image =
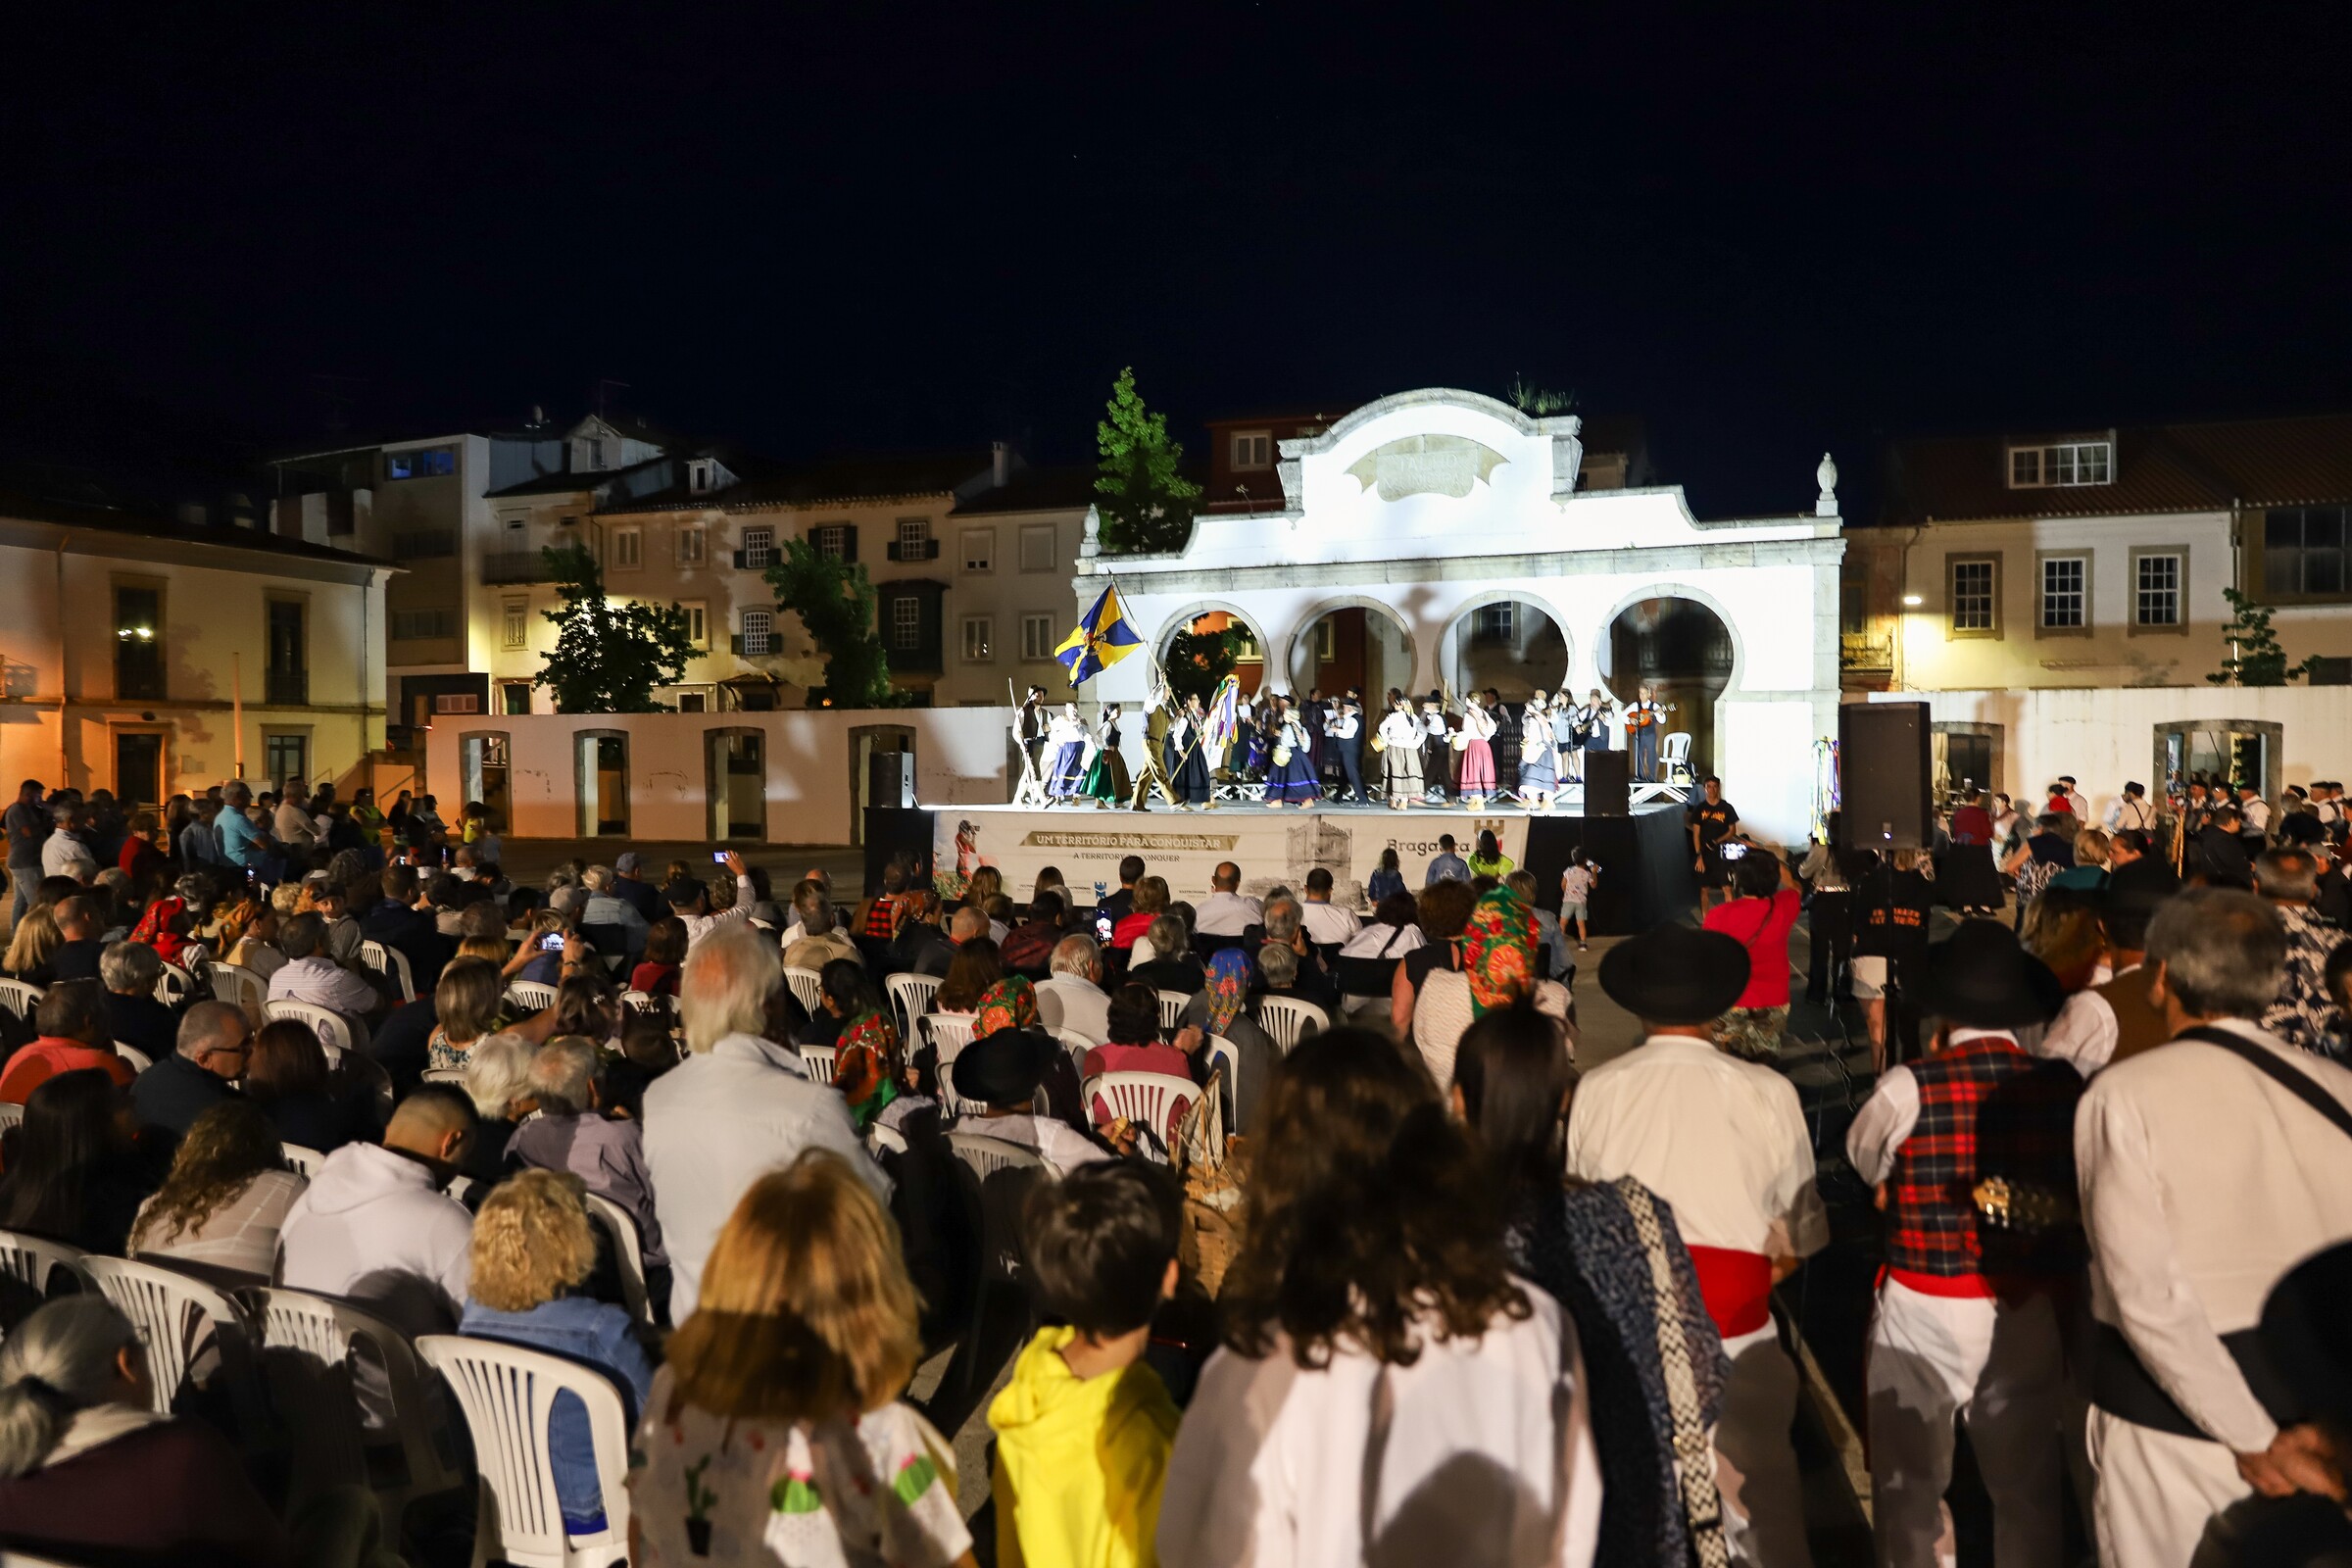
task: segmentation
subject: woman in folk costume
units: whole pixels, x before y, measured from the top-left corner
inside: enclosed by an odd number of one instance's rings
[[[1537,1010],[1561,1022],[1572,1059],[1577,1036],[1566,1020],[1570,998],[1565,986],[1541,976],[1542,959],[1532,908],[1506,887],[1495,887],[1480,899],[1464,928],[1458,969],[1430,971],[1412,1013],[1413,1043],[1442,1090],[1453,1085],[1455,1054],[1464,1031],[1492,1010],[1529,1001]]]
[[[1095,801],[1099,808],[1125,804],[1129,798],[1131,783],[1124,759],[1119,749],[1122,710],[1118,704],[1102,704],[1100,719],[1093,736],[1096,751],[1082,782],[1080,794]]]
[[[1531,809],[1549,809],[1559,786],[1559,768],[1548,709],[1547,693],[1539,688],[1527,705],[1521,727],[1518,784],[1519,799]]]
[[[1275,697],[1271,724],[1275,740],[1264,797],[1265,805],[1277,808],[1293,803],[1305,809],[1321,799],[1311,752],[1311,742],[1306,726],[1286,697]]]
[[[1401,694],[1392,695],[1390,711],[1381,721],[1374,741],[1382,756],[1385,798],[1392,809],[1404,810],[1423,793],[1422,747],[1427,735],[1408,699]]]
[[[1423,771],[1427,802],[1433,805],[1442,804],[1446,791],[1453,777],[1450,733],[1443,703],[1434,691],[1422,706],[1421,721],[1425,732],[1423,747]]]
[[[1553,739],[1559,781],[1562,785],[1572,781],[1581,782],[1583,778],[1583,752],[1577,718],[1577,709],[1569,694],[1564,690],[1554,695],[1550,707],[1548,725]]]
[[[1208,806],[1212,798],[1206,736],[1206,714],[1200,696],[1188,696],[1174,717],[1165,739],[1165,771],[1181,810]]]
[[[853,1121],[861,1133],[871,1127],[884,1109],[901,1096],[904,1065],[896,1031],[886,1008],[867,1004],[844,1022],[836,1046],[834,1085],[843,1095]]]
[[[1495,720],[1486,710],[1483,699],[1477,692],[1465,694],[1460,734],[1462,739],[1458,792],[1466,808],[1472,810],[1480,809],[1495,788],[1495,770],[1491,742],[1495,732]]]
[[[1058,801],[1075,799],[1080,793],[1084,775],[1085,754],[1089,737],[1075,703],[1069,703],[1049,722],[1048,735],[1052,766],[1048,781],[1048,792],[1051,799]]]

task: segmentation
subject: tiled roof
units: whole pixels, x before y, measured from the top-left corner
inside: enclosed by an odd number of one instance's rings
[[[0,520],[16,519],[48,523],[69,528],[181,543],[193,543],[358,566],[393,566],[394,563],[268,531],[219,522],[191,524],[172,516],[101,501],[22,490],[0,480]]]
[[[986,447],[932,454],[852,457],[798,464],[740,463],[721,455],[740,481],[719,492],[696,495],[678,486],[601,510],[613,513],[702,508],[732,510],[760,507],[807,507],[898,499],[967,495],[986,485],[993,471],[993,451]]]
[[[672,459],[658,457],[625,467],[581,471],[564,470],[549,473],[488,493],[485,499],[497,500],[538,495],[575,493],[593,490],[622,475],[642,472]]]
[[[961,516],[1050,511],[1081,511],[1096,501],[1098,469],[1090,467],[1027,468],[1014,471],[1006,485],[983,490],[956,504],[952,514]]]
[[[2352,500],[2352,414],[2172,424],[2115,429],[2113,482],[2103,485],[2011,488],[2006,480],[2008,448],[2105,436],[2108,431],[2078,429],[1906,440],[1890,444],[1886,455],[1882,523],[1907,526],[1930,520],[2053,516],[2132,515]]]

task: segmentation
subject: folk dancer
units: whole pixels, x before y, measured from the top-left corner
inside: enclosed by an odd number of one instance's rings
[[[1719,1331],[1731,1368],[1714,1441],[1728,1541],[1735,1561],[1772,1568],[1810,1568],[1797,1461],[1789,1436],[1800,1388],[1795,1366],[1782,1348],[1770,1310],[1770,1291],[1830,1240],[1828,1217],[1816,1186],[1812,1138],[1793,1084],[1772,1066],[1737,1059],[1714,1045],[1714,1025],[1744,991],[1749,972],[1748,952],[1734,936],[1669,923],[1619,944],[1603,958],[1598,976],[1603,992],[1642,1022],[1642,1044],[1587,1073],[1570,1105],[1566,1162],[1570,1175],[1593,1183],[1634,1176],[1671,1205],[1693,1261],[1706,1311]]]
[[[1573,721],[1580,751],[1586,754],[1610,750],[1609,721],[1615,710],[1614,702],[1597,687],[1590,691],[1587,703],[1574,710]],[[1587,776],[1580,759],[1579,777]]]
[[[1496,730],[1495,718],[1487,710],[1482,695],[1473,691],[1465,694],[1459,736],[1461,750],[1459,791],[1465,809],[1476,811],[1495,790],[1495,773],[1492,743]]]
[[[1320,801],[1320,787],[1316,778],[1310,753],[1311,741],[1305,724],[1286,697],[1274,698],[1268,726],[1274,739],[1263,801],[1271,809],[1294,804],[1304,810]]]
[[[1655,699],[1652,686],[1642,684],[1638,702],[1627,708],[1624,718],[1632,778],[1638,782],[1657,782],[1658,739],[1665,714],[1674,710],[1674,704],[1661,705]]]
[[[1559,762],[1552,730],[1547,693],[1539,687],[1527,705],[1520,726],[1520,752],[1518,767],[1518,794],[1523,805],[1532,809],[1551,809],[1559,785]]]
[[[1045,702],[1045,689],[1032,684],[1016,711],[1013,728],[1013,739],[1020,758],[1020,774],[1013,799],[1013,805],[1040,806],[1047,804],[1048,794],[1044,766],[1050,717]]]
[[[1359,803],[1367,798],[1362,779],[1360,754],[1362,724],[1360,701],[1357,693],[1351,690],[1333,704],[1325,723],[1325,744],[1327,753],[1335,759],[1344,779],[1341,798]]]
[[[1179,809],[1207,808],[1213,800],[1206,731],[1206,716],[1200,697],[1190,695],[1168,727],[1163,746],[1167,774]]]
[[[1850,1128],[1845,1147],[1854,1170],[1875,1188],[1886,1218],[1885,1262],[1865,1360],[1878,1560],[1890,1565],[1934,1564],[1955,1446],[1955,1420],[1966,1421],[1994,1511],[1995,1553],[2004,1568],[2057,1568],[2063,1559],[2062,1423],[2066,1375],[2057,1297],[2081,1266],[2081,1231],[2062,1217],[2033,1217],[2034,1228],[1996,1229],[1981,1219],[1971,1196],[1982,1180],[2005,1180],[2016,1206],[2042,1196],[2071,1208],[2076,1189],[2072,1127],[2082,1081],[2068,1064],[2029,1056],[2016,1038],[2048,1022],[2065,997],[2059,979],[1995,921],[1967,920],[1952,938],[1932,948],[1913,999],[1943,1026],[1927,1056],[1884,1073]]]
[[[1424,734],[1422,766],[1427,805],[1442,805],[1452,778],[1452,757],[1449,744],[1450,733],[1441,697],[1434,692],[1423,702],[1421,716]]]
[[[1576,722],[1576,706],[1568,693],[1563,690],[1553,696],[1545,722],[1552,735],[1558,771],[1558,781],[1563,790],[1569,782],[1581,782],[1583,776],[1583,756],[1582,733]]]
[[[1136,810],[1148,809],[1147,797],[1154,787],[1170,805],[1179,804],[1163,764],[1166,737],[1172,727],[1174,701],[1164,674],[1155,670],[1145,705],[1144,765],[1135,778],[1129,804]]]
[[[1080,789],[1081,795],[1094,801],[1098,808],[1107,808],[1127,802],[1133,794],[1126,764],[1120,747],[1122,710],[1119,704],[1108,703],[1102,706],[1098,723],[1092,735],[1093,753]]]
[[[1381,720],[1373,744],[1382,757],[1385,797],[1392,810],[1405,810],[1423,791],[1423,746],[1427,734],[1409,700],[1400,693],[1392,695],[1390,711]]]
[[[1309,738],[1308,757],[1311,771],[1317,783],[1318,799],[1325,785],[1324,772],[1328,758],[1325,727],[1329,711],[1318,686],[1310,688],[1303,701],[1292,700],[1288,706],[1300,720]]]
[[[1489,793],[1496,799],[1515,798],[1520,794],[1520,750],[1522,741],[1520,721],[1502,700],[1498,688],[1486,689],[1483,708],[1494,729],[1489,741],[1494,770],[1494,787]]]
[[[1049,798],[1055,803],[1073,801],[1080,795],[1083,781],[1089,734],[1075,702],[1065,704],[1050,720],[1046,738],[1051,751],[1052,763],[1047,784]]]

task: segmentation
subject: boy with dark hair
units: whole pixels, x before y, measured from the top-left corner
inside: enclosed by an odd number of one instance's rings
[[[989,1421],[999,1440],[993,1482],[998,1523],[998,1560],[1110,1568],[1151,1561],[1166,1466],[1180,1415],[1156,1372],[1142,1362],[1153,1313],[1176,1289],[1181,1197],[1164,1169],[1122,1159],[1086,1165],[1032,1190],[1024,1207],[1024,1228],[1033,1283],[1042,1313],[1065,1326],[1044,1328],[1019,1356],[1010,1384],[990,1405]]]

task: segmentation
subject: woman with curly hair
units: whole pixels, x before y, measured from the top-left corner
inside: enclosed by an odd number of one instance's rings
[[[136,1257],[164,1257],[179,1264],[242,1276],[236,1284],[267,1283],[271,1274],[279,1230],[289,1209],[306,1188],[305,1179],[285,1169],[278,1133],[258,1105],[240,1099],[222,1102],[200,1114],[180,1142],[165,1184],[139,1210],[129,1235],[129,1252]]]
[[[469,1252],[470,1284],[459,1330],[461,1334],[547,1351],[604,1374],[619,1394],[632,1427],[651,1393],[654,1372],[625,1309],[574,1294],[595,1268],[596,1244],[577,1176],[532,1168],[510,1176],[488,1194],[474,1219]],[[567,1535],[588,1537],[608,1529],[591,1426],[577,1396],[558,1392],[549,1416],[550,1465]]]
[[[1205,1365],[1169,1461],[1155,1544],[1166,1568],[1276,1559],[1314,1568],[1370,1561],[1591,1564],[1601,1492],[1575,1328],[1554,1300],[1512,1277],[1498,1197],[1466,1129],[1450,1116],[1424,1073],[1384,1037],[1346,1027],[1302,1040],[1277,1070],[1250,1175],[1241,1250],[1222,1283],[1223,1346]]]

